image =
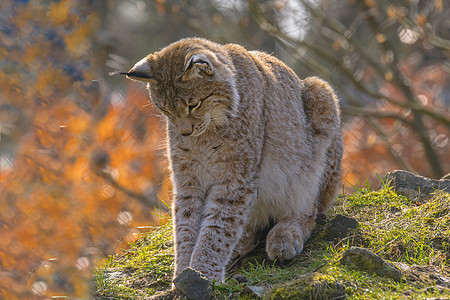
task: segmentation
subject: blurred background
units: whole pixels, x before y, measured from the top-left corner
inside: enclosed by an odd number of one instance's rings
[[[114,0],[102,1],[80,0],[3,0],[0,4],[0,299],[43,299],[54,298],[91,299],[95,289],[92,278],[93,270],[104,257],[118,252],[142,233],[166,219],[165,205],[170,205],[170,187],[165,156],[165,122],[149,102],[145,86],[120,78],[108,77],[108,73],[115,70],[125,71],[146,55],[184,37],[199,36],[223,43],[238,43],[250,50],[257,49],[273,54],[291,66],[300,77],[319,76],[329,81],[340,95],[342,108],[345,152],[343,162],[343,193],[355,187],[370,185],[376,189],[380,183],[378,177],[393,169],[403,169],[434,178],[440,178],[450,171],[450,59],[450,2],[443,0],[269,0],[265,1],[245,0]]]

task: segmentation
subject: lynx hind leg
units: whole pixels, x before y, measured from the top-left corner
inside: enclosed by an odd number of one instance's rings
[[[266,251],[270,259],[274,260],[277,259],[282,262],[290,259],[299,254],[303,249],[304,241],[310,236],[311,232],[315,225],[315,221],[316,215],[312,216],[286,217],[279,221],[270,231],[266,240]]]
[[[338,100],[333,90],[329,84],[322,80],[316,77],[308,77],[303,81],[304,85],[302,98],[304,103],[305,114],[310,122],[315,135],[327,135],[340,131],[340,114],[338,104]]]
[[[326,166],[322,177],[318,200],[318,213],[325,213],[332,203],[336,195],[340,185],[341,179],[341,163],[343,148],[338,100],[333,90],[329,84],[322,80],[316,77],[309,77],[304,80],[304,88],[302,97],[304,102],[305,113],[311,125],[313,134],[312,138],[319,144],[315,146],[327,149],[326,158]]]
[[[327,160],[325,170],[322,177],[321,182],[318,201],[318,214],[324,214],[330,208],[338,192],[338,190],[341,185],[341,162],[343,151],[343,146],[341,134],[339,133],[334,139],[327,152]]]
[[[240,238],[238,243],[233,251],[233,256],[231,257],[235,258],[239,256],[243,256],[255,249],[255,248],[258,244],[258,231],[256,227],[248,224],[244,225],[244,230],[241,237]]]

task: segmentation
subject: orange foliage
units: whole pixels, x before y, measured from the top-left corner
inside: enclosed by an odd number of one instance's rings
[[[157,197],[158,188],[156,184],[164,181],[160,166],[162,132],[159,119],[153,115],[153,109],[147,105],[148,98],[143,91],[132,90],[122,104],[110,107],[106,115],[100,120],[79,108],[74,102],[66,98],[50,106],[38,107],[31,131],[23,139],[11,170],[2,173],[2,202],[0,206],[0,214],[5,226],[0,230],[3,240],[0,250],[5,255],[0,262],[11,278],[17,277],[21,285],[25,282],[27,273],[35,266],[41,266],[49,258],[57,257],[58,263],[49,264],[52,268],[68,268],[61,276],[71,276],[88,284],[90,272],[76,269],[76,261],[82,257],[88,258],[90,268],[103,255],[111,254],[117,240],[132,228],[152,222],[151,205],[143,206],[141,202],[116,189],[109,180],[96,175],[92,170],[92,164],[100,163],[99,167],[111,175],[120,185],[143,195]],[[50,275],[45,276],[39,272],[32,276],[28,286],[32,286],[34,280],[46,280],[50,296],[53,287],[58,293],[59,283],[51,283],[52,273],[46,272]],[[129,211],[133,219],[129,223],[119,219],[120,212]],[[66,278],[71,288],[78,284],[83,291],[86,287],[78,282],[71,282]],[[97,152],[108,158],[101,162]],[[73,295],[83,296],[74,289]],[[22,286],[15,285],[16,289]]]
[[[166,201],[169,196],[169,188],[159,162],[163,152],[163,125],[148,102],[148,97],[143,89],[132,86],[123,101],[105,102],[99,92],[100,85],[92,80],[92,33],[97,25],[96,17],[85,2],[63,0],[48,4],[48,1],[7,1],[0,4],[3,15],[7,16],[5,23],[0,26],[0,39],[6,48],[0,50],[2,69],[0,73],[0,127],[3,141],[15,149],[6,155],[0,153],[0,237],[0,299],[17,299],[59,296],[86,297],[90,292],[92,269],[101,257],[111,254],[119,238],[136,231],[135,227],[154,223],[152,201],[160,196]]]
[[[375,189],[380,182],[377,177],[383,177],[385,173],[395,169],[404,169],[395,159],[388,148],[385,140],[362,118],[355,118],[345,126],[344,135],[344,153],[343,164],[344,184],[348,186],[366,185],[366,178]],[[414,93],[426,108],[440,113],[445,116],[450,114],[450,108],[443,98],[443,88],[446,84],[448,79],[443,65],[431,65],[418,68],[411,59],[403,62],[402,70],[407,77]],[[388,137],[392,148],[409,166],[413,172],[426,176],[433,177],[429,164],[424,161],[424,151],[417,134],[402,122],[391,118],[386,118],[378,121]],[[433,148],[435,149],[442,163],[442,169],[448,172],[450,168],[450,151],[449,128],[428,116],[424,120],[425,125],[429,130]],[[386,83],[381,91],[386,95],[395,99],[402,99],[402,95],[393,85]],[[398,108],[388,103],[384,103],[376,109],[381,112],[400,112]],[[405,116],[406,120],[412,121],[411,111]]]

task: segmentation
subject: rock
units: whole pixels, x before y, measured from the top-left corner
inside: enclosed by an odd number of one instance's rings
[[[450,180],[447,179],[435,180],[421,176],[402,170],[396,170],[386,174],[384,181],[385,185],[393,188],[397,193],[405,196],[411,200],[414,200],[420,202],[427,200],[431,197],[431,194],[436,190],[441,190],[450,193]],[[383,183],[380,188],[384,187]]]
[[[450,288],[450,277],[447,277],[436,273],[428,275],[430,278],[436,280],[436,284],[442,286],[449,288]]]
[[[323,213],[319,213],[318,215],[317,213],[316,219],[316,223],[319,225],[325,225],[327,220],[327,216],[324,214]]]
[[[252,296],[250,297],[255,298],[259,299],[263,296],[267,289],[265,287],[259,286],[245,286],[240,294],[242,296]]]
[[[347,217],[342,215],[338,214],[333,219],[329,228],[328,239],[328,240],[332,241],[335,239],[341,239],[349,235],[350,230],[354,230],[357,229],[358,225],[358,221],[356,219]]]
[[[243,283],[248,282],[248,278],[245,275],[241,274],[237,274],[233,276],[233,280],[234,279],[239,283]]]
[[[331,277],[320,273],[315,272],[307,274],[299,278],[284,284],[274,286],[263,299],[317,299],[321,300],[336,299],[346,299],[345,288],[338,282]]]
[[[211,299],[212,287],[212,283],[201,273],[189,267],[181,272],[174,280],[173,282],[176,288],[182,291],[188,299],[203,300],[207,300]]]
[[[443,287],[449,289],[450,287],[450,277],[444,276],[446,275],[441,274],[442,270],[438,267],[429,265],[427,266],[413,265],[409,266],[404,263],[400,262],[393,263],[402,270],[403,277],[406,282],[411,281],[417,281],[419,280],[425,282],[431,280],[433,284],[433,287],[438,286]]]
[[[342,258],[340,262],[345,265],[347,265],[356,269],[376,274],[382,277],[390,278],[398,282],[402,280],[402,271],[396,266],[392,263],[383,259],[369,250],[364,248],[352,247],[345,251]]]

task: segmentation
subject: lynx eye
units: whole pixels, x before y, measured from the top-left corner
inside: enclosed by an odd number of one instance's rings
[[[195,109],[199,108],[201,105],[203,101],[204,100],[200,100],[198,103],[194,104],[188,105],[188,111],[191,112]]]
[[[199,100],[199,102],[195,104],[191,104],[187,106],[187,109],[189,113],[196,109],[197,109],[201,106],[203,102],[215,94],[212,93],[207,96]]]

